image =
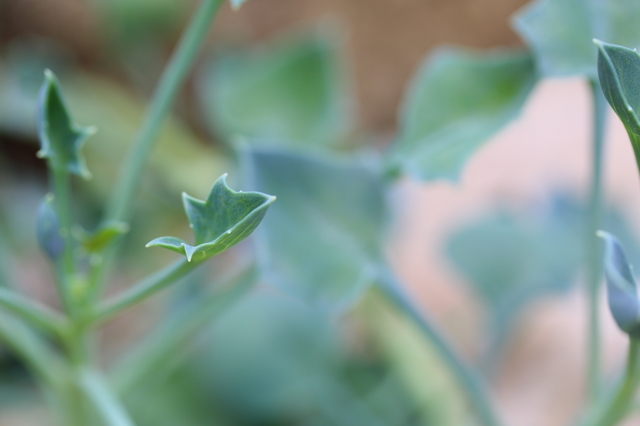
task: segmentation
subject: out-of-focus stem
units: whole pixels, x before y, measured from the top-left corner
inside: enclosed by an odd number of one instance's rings
[[[602,270],[602,261],[601,246],[596,234],[600,226],[603,207],[602,180],[604,136],[607,106],[606,100],[598,83],[591,81],[591,87],[593,102],[593,134],[591,180],[589,192],[589,202],[585,242],[586,275],[589,313],[588,334],[587,394],[589,401],[594,401],[597,396],[600,380],[600,357],[599,292]]]

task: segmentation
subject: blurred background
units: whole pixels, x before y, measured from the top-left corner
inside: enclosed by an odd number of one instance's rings
[[[431,315],[455,348],[487,378],[492,397],[507,425],[562,425],[573,421],[583,400],[586,341],[586,300],[580,284],[585,201],[590,170],[591,107],[587,84],[580,79],[540,80],[519,117],[484,144],[465,167],[458,181],[419,182],[403,179],[391,190],[392,221],[386,252],[395,271],[419,307]],[[112,292],[174,258],[171,254],[141,248],[158,235],[188,235],[179,197],[182,190],[203,199],[216,177],[229,170],[233,188],[242,185],[228,148],[233,134],[273,124],[279,137],[340,140],[340,150],[382,151],[396,136],[400,103],[413,74],[433,49],[448,44],[480,49],[522,46],[508,18],[527,2],[515,0],[250,0],[237,12],[224,4],[196,67],[168,119],[143,180],[130,233]],[[264,284],[213,321],[187,349],[161,362],[125,399],[139,425],[375,425],[461,425],[468,421],[465,401],[438,357],[406,321],[371,293],[340,315],[320,313]],[[128,144],[133,137],[156,81],[196,3],[182,0],[0,0],[0,264],[25,293],[52,305],[58,304],[47,261],[37,250],[34,228],[36,207],[47,189],[45,163],[36,158],[35,99],[45,67],[57,73],[76,122],[100,129],[83,148],[93,180],[74,183],[77,216],[86,229],[95,226]],[[635,237],[640,228],[640,189],[631,147],[618,120],[610,113],[606,149],[606,228],[622,236],[634,262],[640,261],[640,250]],[[127,314],[107,326],[102,337],[104,366],[114,366],[139,338],[199,294],[202,287],[242,262],[243,245],[194,277],[182,287]],[[19,360],[0,345],[0,426],[52,425],[45,399]],[[325,120],[316,128],[297,115],[295,127],[278,126],[279,114],[296,114],[284,103],[271,106],[294,79],[329,92],[321,113]],[[605,373],[613,376],[622,364],[627,342],[610,317],[602,297]],[[245,95],[250,101],[237,100],[237,86],[256,81],[274,85]],[[233,115],[234,106],[255,108],[239,122]],[[260,106],[262,101],[270,103],[266,116]]]

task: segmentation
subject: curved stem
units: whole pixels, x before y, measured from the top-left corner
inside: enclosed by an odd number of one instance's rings
[[[85,394],[107,426],[134,426],[133,422],[130,418],[128,414],[109,387],[108,387],[100,373],[91,369],[83,368],[79,373],[79,383]]]
[[[64,318],[46,307],[28,299],[11,290],[0,288],[0,307],[20,317],[29,323],[55,335],[60,337],[62,328],[64,324]]]
[[[442,358],[449,368],[477,414],[483,426],[499,426],[500,424],[484,389],[476,375],[469,368],[449,346],[445,340],[426,317],[418,311],[401,289],[399,285],[389,273],[379,282],[379,286],[384,293],[403,313],[409,317],[422,332]]]
[[[253,264],[236,276],[224,282],[221,289],[206,297],[200,297],[191,305],[183,309],[181,313],[171,318],[116,365],[112,371],[114,376],[113,382],[119,394],[125,394],[136,390],[136,386],[146,381],[152,375],[158,375],[158,371],[166,372],[172,369],[166,365],[180,358],[179,353],[183,352],[186,343],[193,339],[203,326],[225,312],[254,287],[257,279],[257,270]]]
[[[163,73],[151,100],[130,156],[126,160],[118,183],[108,206],[106,215],[108,219],[126,221],[128,218],[135,191],[153,143],[157,138],[163,121],[179,90],[193,64],[208,31],[210,24],[223,0],[203,0],[195,12],[175,51]]]
[[[157,85],[138,133],[133,143],[133,147],[122,168],[118,182],[106,208],[104,220],[128,221],[133,200],[146,162],[152,147],[158,136],[163,122],[197,56],[210,26],[223,0],[203,0],[193,14],[187,28],[184,32],[177,47],[164,70]],[[101,295],[106,273],[115,256],[116,247],[112,246],[104,253],[104,260],[92,268],[91,275],[94,279],[90,284],[89,300],[95,300]]]
[[[593,416],[587,423],[588,426],[612,426],[622,421],[629,411],[633,404],[634,398],[640,379],[638,360],[638,356],[640,351],[640,340],[631,338],[629,345],[627,365],[624,379],[617,391],[605,407]]]
[[[95,313],[89,320],[91,322],[98,322],[104,320],[118,312],[139,302],[169,285],[180,278],[181,278],[198,266],[201,262],[196,261],[188,262],[185,258],[163,269],[131,286],[131,287],[100,306]]]
[[[20,321],[5,314],[0,313],[0,341],[2,341],[24,360],[37,377],[41,378],[51,388],[56,390],[61,388],[64,384],[64,378],[67,372],[67,368],[60,357],[47,343],[44,339]]]
[[[585,256],[586,264],[589,317],[588,326],[589,330],[587,376],[587,397],[592,402],[597,396],[600,380],[600,359],[599,292],[602,270],[602,261],[601,246],[596,235],[601,223],[603,199],[602,190],[602,178],[604,138],[607,104],[599,84],[591,81],[591,87],[593,102],[593,120],[594,124],[593,133],[592,171],[589,198],[589,203],[585,244],[586,250]]]

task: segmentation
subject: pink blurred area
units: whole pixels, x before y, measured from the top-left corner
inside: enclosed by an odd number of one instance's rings
[[[492,139],[470,160],[458,183],[421,184],[408,181],[403,183],[398,197],[401,201],[399,227],[391,254],[398,272],[425,309],[435,315],[444,331],[455,340],[459,348],[471,358],[482,348],[482,311],[460,275],[448,264],[442,249],[446,236],[461,224],[496,205],[506,205],[515,210],[525,209],[536,199],[541,200],[553,188],[562,187],[574,190],[586,199],[590,175],[591,154],[590,95],[587,83],[580,79],[555,79],[539,82],[520,117]],[[530,307],[516,326],[514,337],[509,343],[505,360],[494,386],[496,400],[507,423],[521,426],[570,424],[581,403],[584,383],[587,324],[586,293],[578,286],[565,297],[544,300]],[[608,200],[620,206],[636,231],[640,231],[640,182],[632,149],[623,127],[613,112],[609,110],[606,135],[605,193]],[[614,375],[623,364],[626,352],[627,338],[616,326],[608,311],[604,293],[601,298],[601,322],[603,329],[603,360],[607,377]],[[639,417],[628,421],[629,426],[637,424]]]

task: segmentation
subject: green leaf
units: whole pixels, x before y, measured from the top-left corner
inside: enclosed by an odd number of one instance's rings
[[[258,235],[263,248],[259,253],[266,281],[298,296],[316,307],[334,309],[350,304],[376,276],[387,215],[381,177],[363,164],[323,160],[314,157],[269,150],[256,150],[247,154],[247,161],[257,189],[277,194],[278,202],[271,210]]]
[[[257,192],[235,192],[226,185],[226,174],[223,174],[215,183],[206,201],[202,201],[183,193],[183,204],[192,229],[195,235],[195,246],[191,246],[180,239],[175,237],[164,237],[158,238],[148,243],[146,247],[159,246],[186,255],[188,261],[196,260],[200,261],[217,254],[236,244],[251,234],[261,222],[270,204],[275,201],[275,197]]]
[[[534,52],[538,69],[541,75],[549,77],[555,76],[584,75],[594,80],[597,78],[596,67],[596,50],[590,41],[595,38],[606,40],[618,44],[636,47],[640,45],[640,27],[636,24],[640,14],[640,2],[624,0],[537,0],[524,8],[513,18],[513,26]]]
[[[256,137],[250,140],[254,143],[302,144],[307,146],[330,145],[343,136],[350,122],[344,77],[337,56],[338,47],[335,38],[320,34],[316,34],[276,44],[215,59],[200,75],[200,91],[203,108],[212,124],[214,130],[227,139],[236,136]]]
[[[637,163],[640,169],[640,120],[639,116],[640,110],[640,55],[633,49],[610,44],[595,40],[598,50],[598,73],[602,89],[605,97],[624,125],[629,135],[634,151]]]
[[[65,171],[86,178],[91,176],[79,151],[87,138],[96,131],[94,127],[81,127],[72,122],[61,93],[56,77],[50,70],[45,70],[45,81],[40,90],[38,102],[38,128],[41,147],[37,154],[39,158],[44,158],[48,160],[49,166],[52,170]]]
[[[64,240],[60,233],[60,223],[54,205],[54,196],[51,194],[47,194],[41,203],[38,209],[36,224],[36,229],[37,239],[41,249],[51,260],[56,261],[62,253],[64,248]]]
[[[536,77],[532,60],[526,52],[513,50],[499,50],[481,53],[458,49],[443,49],[430,56],[409,87],[400,114],[400,138],[391,148],[391,169],[399,169],[417,178],[425,180],[440,178],[455,179],[470,156],[492,135],[518,114],[536,81]]]
[[[76,233],[78,239],[86,251],[90,253],[97,253],[102,251],[112,242],[117,238],[125,234],[129,231],[129,226],[127,223],[119,221],[108,221],[101,225],[93,232],[88,232],[82,229],[78,229]]]
[[[571,287],[581,262],[584,224],[583,209],[571,198],[566,195],[556,195],[545,208],[530,211],[526,214],[516,214],[500,210],[490,215],[476,219],[455,231],[448,239],[446,249],[449,258],[484,302],[490,315],[491,326],[490,330],[497,342],[502,342],[511,330],[511,326],[524,307],[540,297],[561,293]]]
[[[599,231],[598,235],[603,238],[605,242],[604,269],[607,286],[608,301],[610,310],[616,322],[620,328],[632,337],[636,338],[640,338],[640,302],[638,298],[638,292],[637,285],[630,266],[627,260],[624,252],[619,242],[613,235],[603,231]]]

